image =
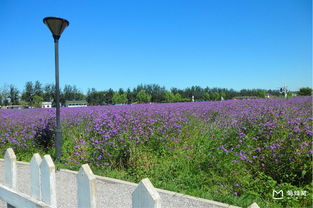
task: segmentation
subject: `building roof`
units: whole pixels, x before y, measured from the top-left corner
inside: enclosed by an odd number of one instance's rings
[[[65,105],[74,104],[87,104],[87,101],[85,100],[77,100],[71,101],[67,100],[65,103]]]
[[[51,102],[42,102],[42,105],[51,105],[53,103]]]

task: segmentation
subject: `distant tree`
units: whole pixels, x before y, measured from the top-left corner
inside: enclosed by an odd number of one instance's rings
[[[86,99],[88,103],[88,105],[100,105],[105,104],[105,94],[107,94],[103,91],[97,91],[93,88],[90,90],[88,90]]]
[[[211,97],[209,92],[205,92],[204,95],[204,100],[207,101],[211,100]]]
[[[241,91],[240,89],[239,96],[247,96],[260,97],[265,98],[266,94],[266,90],[260,89],[242,89]]]
[[[216,100],[220,100],[220,94],[218,92],[214,92],[213,95],[213,100],[218,101]]]
[[[307,87],[305,88],[300,88],[300,89],[298,93],[299,96],[311,96],[312,94],[312,88]]]
[[[156,84],[149,85],[151,86],[151,92],[147,91],[148,94],[151,94],[151,101],[154,102],[160,102],[164,101],[165,98],[164,98],[166,90],[165,87],[162,87]]]
[[[260,89],[259,91],[258,89],[258,97],[265,98],[266,96],[266,90],[264,90]]]
[[[124,90],[121,88],[120,87],[118,92],[120,95],[124,94]]]
[[[104,102],[107,104],[112,104],[112,100],[114,93],[113,89],[110,88],[108,91],[105,91],[105,95]]]
[[[6,84],[4,85],[0,88],[0,92],[2,105],[6,106],[9,105],[9,101],[10,97],[9,99],[10,93],[10,86]]]
[[[43,93],[42,84],[38,81],[36,81],[34,87],[34,95],[36,95],[42,97],[43,97]]]
[[[175,102],[175,96],[172,92],[168,91],[166,91],[165,94],[164,98],[165,96],[165,102],[169,103],[174,102]]]
[[[10,85],[9,95],[10,103],[13,105],[18,105],[19,103],[19,91],[14,85]]]
[[[31,105],[33,104],[34,88],[33,84],[30,80],[29,82],[26,82],[24,91],[22,95],[22,100],[26,101],[27,102]]]
[[[43,103],[43,98],[41,96],[35,95],[34,94],[32,106],[37,107],[41,107],[42,101]]]
[[[150,95],[151,95],[151,101],[154,102],[161,102],[165,100],[164,95],[165,97],[165,91],[166,91],[165,87],[162,87],[157,84],[141,85],[143,84],[139,85],[133,90],[133,94],[136,95],[142,90],[143,90]]]
[[[61,99],[60,99],[63,106],[67,100],[84,100],[85,98],[84,94],[79,90],[77,88],[74,84],[74,86],[69,85],[65,85],[65,86],[61,94]]]
[[[225,91],[221,91],[220,95],[220,99],[219,100],[223,99],[221,98],[225,99],[226,95]]]
[[[136,96],[135,98],[136,93],[135,95],[128,87],[127,91],[126,95],[127,93],[128,104],[130,104],[134,102],[135,102]]]
[[[43,89],[43,96],[42,96],[44,101],[47,102],[54,102],[55,90],[55,86],[52,84],[46,84]]]
[[[279,90],[267,90],[267,94],[271,95],[272,96],[280,96],[280,94]]]
[[[174,102],[182,102],[182,96],[178,93],[176,93],[174,97]]]
[[[29,103],[23,100],[21,100],[19,104],[23,106],[29,106]]]
[[[119,92],[115,92],[112,98],[112,103],[115,104],[123,104],[127,103],[128,99],[127,101],[127,94],[125,93],[119,94]]]
[[[287,93],[287,97],[290,98],[292,97],[293,92],[289,91]]]
[[[172,87],[170,91],[174,94],[179,93],[179,89],[174,87],[173,88]]]
[[[226,99],[231,99],[237,96],[238,96],[238,92],[232,89],[228,90],[226,92]]]
[[[151,101],[151,95],[150,95],[143,90],[140,90],[137,94],[136,98],[137,98],[138,103],[147,103]]]

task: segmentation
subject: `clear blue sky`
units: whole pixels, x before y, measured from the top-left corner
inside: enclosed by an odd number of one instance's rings
[[[310,0],[149,0],[114,1],[41,0],[36,1],[0,0],[0,87],[4,84],[13,84],[20,89],[24,88],[25,82],[38,80],[43,83],[54,83],[54,51],[53,40],[49,30],[41,21],[45,16],[58,16],[70,20],[70,25],[64,32],[60,40],[60,83],[75,85],[84,92],[93,87],[99,90],[133,87],[141,83],[145,84],[156,83],[169,89],[172,87],[183,88],[193,85],[232,88],[236,90],[244,88],[254,88],[275,89],[285,83],[292,90],[298,90],[301,86],[312,86],[312,4]]]

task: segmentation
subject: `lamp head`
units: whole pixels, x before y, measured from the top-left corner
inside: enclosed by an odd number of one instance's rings
[[[69,21],[66,20],[66,19],[55,17],[47,17],[43,19],[44,24],[46,24],[51,32],[53,36],[54,39],[57,40],[59,39],[61,35],[65,28],[69,25]]]

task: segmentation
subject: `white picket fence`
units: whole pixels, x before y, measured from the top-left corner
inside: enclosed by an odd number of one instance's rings
[[[0,184],[0,199],[7,203],[8,208],[57,208],[56,191],[56,183],[55,166],[50,156],[51,155],[46,155],[42,158],[38,153],[34,154],[30,162],[31,176],[31,196],[22,193],[17,190],[17,163],[15,154],[12,148],[8,148],[6,151],[4,161],[4,185]],[[96,178],[88,164],[81,165],[81,167],[77,175],[77,202],[78,208],[96,208]],[[132,195],[132,208],[161,208],[161,203],[160,196],[148,178],[141,181],[133,192]],[[259,208],[258,204],[254,203],[247,208]]]
[[[17,190],[17,163],[15,154],[12,148],[6,150],[4,161],[4,169],[5,185],[0,184],[0,199],[7,203],[8,208],[55,208],[57,207],[56,192],[56,183],[55,166],[50,156],[51,155],[45,155],[42,159],[38,153],[34,154],[30,162],[31,170],[31,197]],[[96,178],[88,164],[81,165],[81,167],[77,175],[77,202],[78,208],[96,208]],[[132,208],[161,208],[160,196],[158,192],[157,192],[148,178],[142,180],[132,194]]]

